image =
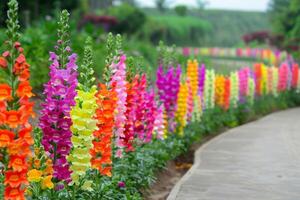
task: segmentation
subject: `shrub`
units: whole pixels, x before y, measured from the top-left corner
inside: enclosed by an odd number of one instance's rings
[[[185,5],[179,5],[174,8],[174,9],[177,14],[177,15],[182,16],[186,16],[188,9]]]
[[[116,17],[118,19],[118,23],[113,27],[112,28],[113,31],[117,33],[122,33],[133,34],[135,33],[142,27],[146,20],[146,16],[142,11],[137,8],[125,3],[124,3],[119,6],[109,8],[109,14]]]

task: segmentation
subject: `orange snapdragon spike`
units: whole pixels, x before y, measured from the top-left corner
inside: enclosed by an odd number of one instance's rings
[[[23,139],[28,145],[33,145],[34,143],[34,141],[31,135],[32,127],[30,124],[29,126],[24,128],[19,131],[19,137]]]
[[[8,164],[8,167],[12,168],[13,170],[19,172],[23,170],[26,170],[28,167],[26,161],[26,156],[22,156],[16,155],[15,156],[11,156]]]
[[[5,124],[6,124],[11,128],[16,128],[20,125],[22,124],[21,118],[21,114],[20,111],[10,110],[12,111],[6,111],[2,112],[5,114]]]
[[[3,113],[1,111],[5,111],[7,106],[7,103],[4,101],[0,101],[0,109],[0,113]]]
[[[92,157],[91,162],[92,167],[98,170],[101,175],[106,176],[110,176],[112,175],[111,171],[112,167],[111,168],[112,160],[112,143],[114,120],[115,95],[115,92],[111,90],[108,90],[104,84],[100,84],[99,87],[100,87],[99,91],[96,96],[97,96],[97,100],[98,108],[96,111],[96,115],[97,123],[98,130],[93,132],[94,138],[93,145],[93,149],[91,149],[90,153]]]
[[[18,80],[21,81],[25,81],[29,79],[30,75],[29,69],[25,69],[21,72],[20,73],[18,77]]]
[[[5,199],[12,200],[25,200],[24,191],[24,189],[22,189],[19,187],[15,188],[8,186],[7,186],[4,193]]]
[[[53,174],[53,169],[52,165],[47,165],[47,166],[44,170],[44,174],[46,175],[50,175]]]
[[[19,54],[19,56],[18,56],[14,65],[14,73],[17,75],[21,75],[19,74],[23,73],[23,71],[28,69],[30,65],[26,62],[26,59],[24,55],[23,54]]]
[[[4,113],[4,112],[6,109],[6,103],[2,101],[0,101],[0,125],[4,124],[6,116]]]
[[[225,84],[224,91],[225,89],[224,94],[224,106],[225,110],[228,110],[230,106],[230,86],[231,84],[229,76],[228,78],[227,76],[225,80]]]
[[[10,78],[5,80],[0,83],[0,130],[0,143],[0,148],[6,148],[0,152],[5,152],[5,156],[8,160],[5,167],[5,179],[4,183],[5,187],[4,198],[6,200],[22,200],[26,198],[24,193],[27,183],[27,175],[29,163],[31,159],[31,146],[33,142],[31,135],[32,128],[29,123],[30,116],[33,116],[33,104],[28,99],[34,95],[31,93],[32,88],[29,83],[29,79],[30,73],[29,66],[23,53],[23,49],[20,42],[17,41],[19,37],[18,30],[19,25],[18,24],[17,16],[18,8],[18,1],[10,0],[8,6],[9,10],[8,13],[14,13],[12,14],[8,14],[7,39],[7,48],[0,58],[0,74],[3,70]]]
[[[111,177],[112,175],[111,170],[112,172],[112,167],[110,166],[106,167],[105,167],[101,170],[101,174],[106,176]]]
[[[27,121],[30,116],[33,117],[35,117],[35,114],[33,109],[34,105],[34,103],[29,101],[27,97],[23,97],[21,101],[20,99],[20,106],[19,111],[20,111],[22,115],[22,119],[23,121]]]
[[[15,140],[13,140],[8,146],[8,150],[7,148],[9,155],[31,155],[30,145],[29,147],[28,145],[23,139],[19,138]]]
[[[33,96],[34,96],[32,92],[30,91],[32,91],[32,87],[30,85],[29,81],[24,81],[20,83],[18,87],[17,92],[16,92],[18,97],[21,98],[25,97],[29,98]]]
[[[0,147],[7,147],[13,139],[14,137],[14,133],[8,130],[0,130]]]
[[[18,171],[8,171],[6,172],[5,173],[5,177],[4,184],[6,184],[10,186],[11,187],[16,188],[20,186],[22,184],[28,184],[28,182],[26,178],[26,172],[24,171],[16,172]]]
[[[12,98],[11,94],[12,90],[10,86],[6,84],[0,84],[0,101],[7,101],[12,99]]]
[[[39,159],[35,159],[34,162],[34,167],[37,169],[39,169],[41,165],[41,161]]]
[[[5,116],[2,112],[1,114],[2,111],[0,109],[0,125],[4,124],[5,120]]]
[[[257,95],[261,95],[262,93],[262,65],[258,63],[254,65],[254,71],[256,79],[255,80],[256,84],[255,82],[255,90]]]
[[[0,68],[7,68],[7,61],[4,57],[0,57]]]

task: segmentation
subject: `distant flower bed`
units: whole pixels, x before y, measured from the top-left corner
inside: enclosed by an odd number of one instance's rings
[[[182,49],[182,51],[183,55],[187,56],[191,56],[191,55],[195,56],[199,55],[200,56],[221,57],[234,58],[247,58],[262,62],[267,62],[268,64],[277,66],[281,64],[283,62],[288,60],[293,61],[293,60],[292,56],[287,53],[288,52],[282,51],[269,49],[253,48],[221,48],[217,47],[211,48],[189,48],[187,47]]]
[[[118,23],[117,19],[115,17],[111,16],[107,16],[89,15],[84,15],[81,20],[80,20],[78,24],[78,28],[80,29],[85,25],[90,23],[96,26],[101,26],[104,30],[109,31],[110,27]]]

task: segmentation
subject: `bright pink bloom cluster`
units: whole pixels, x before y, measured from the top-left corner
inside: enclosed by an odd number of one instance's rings
[[[288,76],[289,70],[288,65],[284,63],[284,65],[283,63],[279,69],[279,74],[278,87],[278,91],[281,92],[285,91],[288,86]]]
[[[157,108],[156,117],[154,122],[154,126],[153,130],[156,134],[156,138],[159,139],[163,139],[165,127],[164,124],[164,115],[163,111],[164,113],[163,105],[162,105]]]
[[[138,84],[138,91],[135,97],[136,107],[135,113],[136,117],[136,120],[134,126],[134,131],[137,135],[137,137],[141,140],[143,140],[145,132],[145,127],[146,125],[144,124],[147,110],[146,105],[147,86],[147,80],[146,75],[142,75]]]
[[[248,94],[248,81],[250,70],[248,67],[245,67],[238,71],[239,81],[239,101],[241,102],[245,102],[246,100],[246,98]]]
[[[140,138],[143,142],[147,142],[145,143],[151,142],[152,139],[152,135],[154,127],[155,117],[156,111],[155,94],[154,90],[150,90],[152,91],[146,93],[145,102],[145,109],[144,120],[145,118],[144,125],[144,134],[142,138]]]
[[[126,57],[127,56],[123,55],[120,57],[120,61],[116,64],[113,63],[111,67],[113,75],[112,74],[111,84],[115,91],[117,95],[117,104],[115,110],[115,129],[116,143],[116,147],[118,148],[116,156],[118,157],[122,157],[122,151],[121,149],[125,147],[124,145],[123,138],[125,137],[124,133],[125,129],[126,117],[125,112],[126,114],[126,100],[127,96],[126,87],[127,82],[126,81],[126,67],[125,60],[126,62]]]

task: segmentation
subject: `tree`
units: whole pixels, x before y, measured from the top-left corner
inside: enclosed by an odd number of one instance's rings
[[[174,8],[174,9],[177,14],[177,15],[181,16],[185,16],[186,15],[188,10],[187,7],[188,6],[183,5],[179,5]]]
[[[272,24],[273,30],[276,33],[284,33],[286,28],[285,27],[285,21],[287,17],[287,13],[289,12],[289,7],[291,0],[272,0],[269,5],[268,12],[269,12],[270,20]]]
[[[136,1],[134,0],[119,0],[123,3],[126,3],[132,6],[136,6]]]
[[[125,3],[121,4],[122,5],[112,7],[109,9],[108,14],[117,18],[118,23],[114,26],[112,28],[113,31],[117,33],[125,33],[132,34],[139,30],[144,24],[146,21],[146,16],[144,12],[138,8]]]
[[[270,4],[269,5],[269,15],[271,20],[273,31],[276,34],[282,35],[284,39],[281,41],[279,46],[287,50],[294,50],[298,51],[299,50],[300,38],[300,0],[272,0]]]
[[[50,1],[38,0],[18,0],[19,5],[20,9],[21,22],[25,21],[24,20],[24,13],[27,13],[29,18],[32,20],[37,20],[48,15],[49,15],[53,14],[56,9],[64,9],[71,10],[78,7],[79,0],[54,0]],[[5,20],[5,16],[4,18],[7,9],[6,5],[8,1],[9,0],[0,0],[0,12],[2,13],[0,18],[0,22],[2,25]]]
[[[170,4],[174,1],[172,0],[157,0],[155,1],[157,9],[161,12],[164,12],[166,9],[168,4]]]

